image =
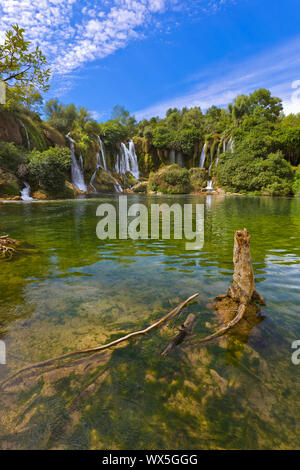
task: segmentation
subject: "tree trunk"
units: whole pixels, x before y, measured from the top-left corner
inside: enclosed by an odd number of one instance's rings
[[[255,288],[254,275],[250,251],[250,236],[247,229],[235,232],[234,241],[234,247],[233,260],[234,266],[233,283],[228,290],[227,295],[240,303],[249,304],[253,298]]]

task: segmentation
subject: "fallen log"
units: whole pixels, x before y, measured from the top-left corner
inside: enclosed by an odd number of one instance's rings
[[[162,356],[166,356],[172,349],[183,342],[187,336],[191,334],[193,326],[194,323],[196,318],[194,314],[189,314],[186,320],[181,326],[179,330],[180,332],[168,345],[165,349],[161,354]]]
[[[63,355],[59,356],[37,363],[29,365],[21,369],[16,373],[6,379],[0,384],[2,388],[6,386],[9,382],[15,378],[20,374],[31,369],[37,368],[49,365],[56,361],[65,359],[76,355],[80,355],[100,352],[117,345],[132,338],[148,334],[149,333],[157,328],[167,321],[167,320],[176,315],[190,302],[200,295],[197,293],[187,299],[172,310],[164,316],[148,327],[142,330],[137,331],[126,335],[116,340],[110,342],[104,345],[99,346],[83,350],[79,350],[70,352]]]

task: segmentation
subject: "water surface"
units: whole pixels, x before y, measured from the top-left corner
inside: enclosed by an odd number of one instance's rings
[[[2,429],[0,433],[1,448],[133,449],[196,448],[244,449],[255,448],[297,448],[299,440],[299,367],[291,363],[291,343],[300,337],[300,199],[212,196],[184,196],[164,197],[131,195],[127,202],[205,203],[205,243],[200,251],[185,251],[185,240],[99,240],[96,236],[96,209],[100,202],[118,203],[118,196],[71,201],[12,203],[0,205],[0,231],[17,239],[26,241],[38,247],[39,254],[19,258],[11,262],[0,262],[0,339],[5,341],[7,352],[7,366],[0,366],[0,380],[25,366],[76,349],[96,346],[150,324],[190,295],[199,292],[199,300],[188,307],[182,318],[192,311],[197,315],[193,338],[163,359],[159,354],[176,333],[181,319],[161,331],[118,348],[72,365],[59,367],[2,392]],[[245,228],[249,230],[257,288],[267,301],[264,321],[240,336],[227,336],[205,347],[197,345],[197,340],[213,331],[220,324],[210,305],[214,297],[226,291],[232,278],[233,230]]]

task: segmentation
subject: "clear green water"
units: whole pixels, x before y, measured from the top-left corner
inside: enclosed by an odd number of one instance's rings
[[[71,350],[92,347],[147,325],[196,291],[200,298],[185,311],[198,315],[193,338],[164,358],[159,354],[175,334],[178,323],[139,340],[67,367],[62,365],[55,371],[15,385],[12,389],[1,391],[1,410],[0,448],[66,448],[71,449],[188,448],[297,448],[299,441],[299,367],[291,363],[291,343],[300,337],[300,199],[208,196],[150,197],[131,195],[127,202],[205,203],[205,243],[202,251],[185,251],[185,240],[133,240],[100,241],[96,236],[96,208],[100,202],[118,202],[118,196],[108,196],[97,199],[35,203],[13,203],[0,205],[0,231],[17,239],[29,242],[39,248],[39,254],[0,263],[0,339],[5,341],[7,349],[7,366],[0,366],[0,380],[28,364],[44,360]],[[229,336],[205,347],[197,345],[197,340],[213,331],[219,324],[210,304],[215,296],[225,292],[232,277],[233,230],[245,228],[252,234],[251,248],[257,288],[266,299],[265,320],[240,337]]]

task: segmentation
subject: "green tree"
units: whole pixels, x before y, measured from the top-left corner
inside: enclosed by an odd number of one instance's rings
[[[31,42],[24,39],[25,30],[17,25],[12,25],[11,29],[6,32],[4,43],[0,45],[0,79],[7,85],[7,105],[21,101],[26,101],[29,92],[29,99],[31,99],[30,94],[35,90],[47,91],[49,87],[50,69],[46,68],[47,62],[38,45],[35,49],[31,48]]]
[[[84,120],[83,111],[81,117],[75,106],[72,104],[65,106],[56,99],[52,99],[45,103],[45,108],[44,108],[47,119],[48,124],[58,130],[64,134],[66,134],[72,129],[73,123],[77,120],[81,119],[82,124]],[[84,110],[84,108],[81,109]]]
[[[42,152],[35,150],[29,154],[29,161],[28,166],[31,177],[39,186],[52,195],[56,196],[64,192],[65,188],[65,183],[68,172],[71,167],[71,153],[68,148],[54,147]]]

